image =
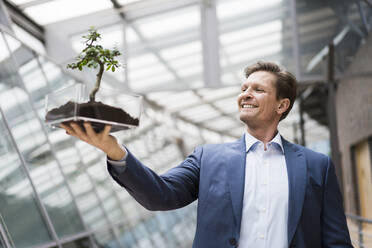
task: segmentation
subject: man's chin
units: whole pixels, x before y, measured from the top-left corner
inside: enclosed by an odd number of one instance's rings
[[[253,123],[255,120],[254,116],[241,115],[239,116],[241,121],[246,124],[248,125],[249,123]]]

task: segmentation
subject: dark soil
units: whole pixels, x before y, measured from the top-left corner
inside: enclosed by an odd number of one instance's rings
[[[138,126],[139,124],[139,120],[130,116],[129,114],[122,109],[104,104],[101,102],[89,102],[85,103],[81,103],[77,104],[77,111],[76,115],[81,117],[85,117],[92,118],[114,122],[131,125]],[[57,108],[50,110],[46,115],[46,120],[51,121],[74,116],[74,107],[76,103],[70,101],[65,104]],[[103,130],[105,125],[104,123],[95,122],[91,122],[93,128],[95,132],[99,132]],[[128,127],[124,126],[113,125],[111,131],[112,132],[128,129]],[[83,125],[83,121],[77,121],[81,128],[84,129]]]

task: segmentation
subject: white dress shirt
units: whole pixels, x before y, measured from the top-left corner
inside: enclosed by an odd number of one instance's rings
[[[264,149],[264,144],[246,132],[245,136],[246,146],[246,157],[245,180],[242,218],[239,245],[242,248],[281,248],[288,247],[287,240],[288,197],[288,179],[283,147],[281,137],[279,133],[267,144],[267,150]]]

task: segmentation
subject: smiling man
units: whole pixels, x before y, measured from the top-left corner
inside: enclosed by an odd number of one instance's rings
[[[237,99],[240,118],[247,126],[244,134],[237,142],[199,146],[180,164],[162,175],[158,175],[135,158],[129,150],[119,145],[114,137],[109,135],[110,125],[101,133],[96,134],[89,123],[85,123],[86,134],[74,123],[63,126],[68,134],[72,135],[104,151],[108,157],[108,169],[114,180],[122,186],[141,204],[149,210],[168,210],[183,207],[198,199],[197,226],[193,248],[222,248],[231,247],[254,248],[282,248],[286,247],[307,248],[347,248],[352,247],[344,213],[342,199],[332,163],[328,157],[287,141],[278,132],[278,123],[286,117],[293,105],[296,95],[296,80],[294,76],[274,63],[260,62],[246,68],[246,80],[241,86],[241,92]]]

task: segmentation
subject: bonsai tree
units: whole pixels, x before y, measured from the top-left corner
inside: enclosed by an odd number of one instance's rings
[[[85,42],[86,47],[82,51],[77,58],[77,62],[73,63],[67,65],[67,68],[74,69],[78,69],[82,72],[83,67],[95,68],[99,67],[99,71],[96,75],[96,80],[95,85],[91,92],[89,96],[91,102],[95,102],[95,96],[99,89],[103,74],[106,66],[106,71],[111,69],[113,73],[117,67],[121,66],[115,58],[116,57],[122,55],[115,47],[113,50],[105,49],[100,45],[95,43],[102,37],[93,26],[89,30],[89,34],[84,36]]]
[[[115,58],[122,54],[115,48],[111,50],[104,48],[96,42],[101,38],[101,36],[94,27],[90,27],[88,35],[82,36],[84,37],[85,47],[77,57],[75,63],[68,64],[66,68],[83,70],[84,67],[93,68],[98,69],[95,85],[89,95],[89,102],[79,103],[73,101],[69,101],[63,105],[48,111],[45,118],[47,123],[58,126],[60,122],[78,121],[83,129],[82,122],[83,120],[92,122],[93,128],[98,132],[103,130],[105,124],[109,124],[112,125],[111,133],[113,132],[126,129],[132,126],[138,126],[139,124],[140,104],[138,96],[128,95],[124,94],[120,95],[122,105],[123,99],[131,99],[127,102],[135,100],[138,102],[137,110],[135,116],[131,116],[128,112],[129,109],[124,110],[124,109],[107,105],[101,102],[96,102],[96,93],[99,91],[102,78],[104,71],[112,70],[114,72],[117,68],[121,66]],[[127,106],[123,108],[133,108],[133,104],[130,104],[131,107]]]

